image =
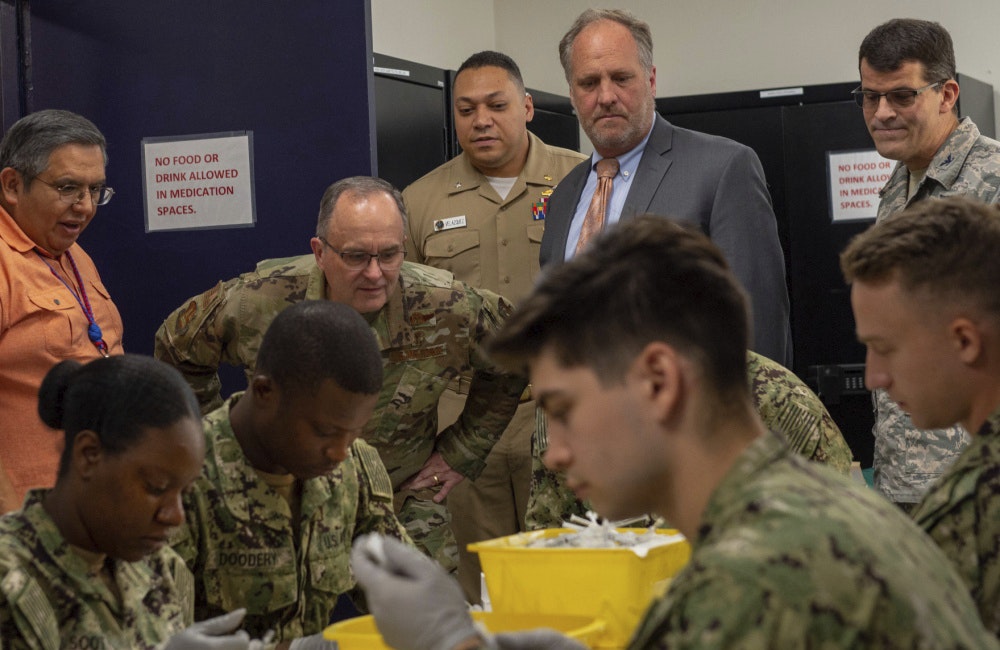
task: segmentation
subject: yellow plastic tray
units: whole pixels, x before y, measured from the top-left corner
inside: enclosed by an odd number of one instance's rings
[[[606,628],[592,646],[596,648],[624,648],[652,599],[666,588],[670,579],[686,564],[690,556],[690,545],[678,535],[678,541],[650,548],[646,556],[641,557],[628,548],[527,548],[525,544],[540,538],[551,538],[571,531],[567,529],[545,529],[472,544],[468,549],[479,554],[493,611],[508,614],[574,615],[605,621]],[[656,530],[658,534],[677,535],[676,530]],[[620,528],[619,531],[645,532],[645,529]]]
[[[571,616],[555,616],[535,614],[502,614],[494,612],[472,612],[473,619],[479,621],[492,633],[526,630],[544,627],[555,629],[587,645],[592,645],[605,626],[602,622],[589,617]],[[388,648],[378,631],[372,616],[360,616],[335,623],[324,630],[323,635],[326,640],[333,640],[337,642],[340,650],[387,650]]]

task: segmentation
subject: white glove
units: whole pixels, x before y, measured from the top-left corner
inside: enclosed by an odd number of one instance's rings
[[[352,553],[352,566],[356,579],[366,593],[368,607],[386,644],[399,650],[450,650],[471,637],[478,636],[459,585],[432,560],[393,538],[377,535],[365,535],[356,540]]]
[[[220,616],[195,623],[171,637],[162,650],[248,650],[250,646],[250,639],[248,634],[242,630],[234,632],[242,623],[246,610],[241,608]]]
[[[522,632],[500,633],[493,636],[493,641],[499,650],[587,650],[587,647],[574,640],[559,633],[554,630],[544,628]]]
[[[337,642],[324,639],[322,633],[310,636],[293,639],[290,644],[289,650],[338,650]]]

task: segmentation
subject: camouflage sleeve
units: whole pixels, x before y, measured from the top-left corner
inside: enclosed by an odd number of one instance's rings
[[[221,385],[218,373],[219,365],[224,362],[239,366],[243,363],[237,358],[239,299],[232,295],[240,282],[239,278],[217,285],[208,291],[188,300],[167,317],[155,334],[154,356],[179,370],[194,391],[205,415],[222,404]]]
[[[933,485],[913,512],[913,521],[927,533],[944,553],[970,590],[984,624],[992,633],[1000,635],[1000,549],[997,542],[1000,537],[1000,475],[996,460],[1000,454],[1000,410],[989,418],[994,422],[980,430],[970,446],[944,475]],[[996,426],[993,433],[988,429]]]
[[[19,583],[35,584],[19,574],[20,569],[10,570],[9,566],[0,570],[0,625],[0,638],[6,648],[18,650],[36,650],[59,647],[60,638],[58,624],[55,617],[40,591],[30,595],[43,598],[27,614],[19,604],[21,598],[17,590]]]
[[[353,445],[353,452],[357,460],[357,467],[359,490],[354,536],[375,532],[394,537],[411,546],[412,542],[405,529],[395,516],[393,506],[393,490],[389,476],[376,450],[370,444],[358,439]]]
[[[788,369],[751,351],[748,355],[748,376],[755,405],[765,425],[771,430],[781,434],[786,438],[791,449],[812,461],[826,464],[844,475],[849,474],[853,454],[841,432],[818,396],[803,382]]]
[[[629,648],[698,648],[702,650],[720,650],[734,648],[745,650],[769,650],[773,648],[807,648],[816,640],[810,636],[810,627],[806,619],[810,615],[800,608],[790,607],[786,600],[757,581],[746,579],[743,574],[707,570],[703,567],[689,565],[685,570],[683,592],[678,594],[673,590],[650,607],[632,639]]]
[[[536,410],[536,430],[532,440],[531,448],[532,476],[526,511],[525,522],[527,530],[561,527],[562,522],[574,514],[583,516],[588,509],[588,505],[578,499],[566,484],[564,476],[545,467],[542,457],[547,447],[547,424],[543,412],[540,408]]]
[[[159,553],[156,560],[152,562],[159,573],[165,577],[169,577],[173,584],[172,592],[181,610],[181,618],[178,624],[181,629],[190,625],[194,622],[195,579],[192,572],[176,552],[168,548]]]
[[[51,575],[52,557],[45,553],[36,554],[34,561],[26,561],[18,547],[24,548],[18,540],[9,546],[0,547],[0,635],[6,647],[21,650],[37,650],[61,647],[60,617],[57,613],[58,604],[50,600],[52,594],[48,594],[34,577],[39,574],[46,575],[57,589],[65,584],[61,580],[61,569]],[[62,597],[74,602],[77,596],[64,588]],[[8,536],[12,539],[19,539],[7,527],[0,537]]]
[[[472,322],[470,348],[470,361],[473,371],[469,394],[464,410],[456,422],[442,431],[437,440],[435,447],[452,468],[473,479],[478,477],[485,465],[486,457],[513,417],[528,380],[521,376],[503,372],[494,366],[485,354],[485,343],[514,308],[509,301],[488,290],[475,290],[463,284],[469,297]]]

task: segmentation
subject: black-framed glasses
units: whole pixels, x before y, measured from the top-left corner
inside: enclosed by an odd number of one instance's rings
[[[82,201],[85,195],[89,194],[92,201],[95,206],[102,206],[108,204],[115,193],[112,188],[104,185],[86,187],[76,184],[70,184],[58,185],[49,182],[39,177],[35,177],[34,179],[56,190],[61,200],[66,204],[74,205]]]
[[[372,254],[365,251],[337,250],[322,237],[317,237],[323,244],[342,259],[345,265],[352,270],[362,270],[367,268],[373,259],[377,260],[379,267],[384,271],[392,271],[400,268],[405,258],[405,248],[395,248]]]
[[[867,109],[876,109],[879,105],[881,98],[885,97],[890,106],[897,108],[905,108],[913,105],[917,96],[932,88],[943,84],[948,80],[941,80],[916,89],[896,89],[881,93],[869,90],[863,90],[860,86],[850,92],[860,107]]]

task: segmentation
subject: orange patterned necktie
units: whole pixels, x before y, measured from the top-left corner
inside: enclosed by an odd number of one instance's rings
[[[612,194],[614,176],[619,172],[619,164],[616,158],[605,158],[597,162],[596,169],[598,179],[596,188],[589,207],[586,213],[576,248],[576,253],[580,252],[591,238],[600,233],[603,227],[608,204]]]

